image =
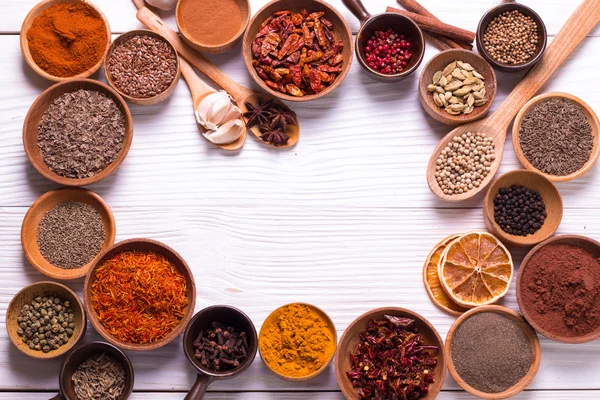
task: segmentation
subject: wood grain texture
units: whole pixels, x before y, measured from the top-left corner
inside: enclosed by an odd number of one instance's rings
[[[437,0],[421,0],[424,6],[438,18],[442,21],[474,32],[480,19],[486,11],[500,3],[498,0],[470,0],[468,10],[463,7],[457,7],[451,2],[445,2]],[[135,14],[135,8],[131,0],[95,0],[94,3],[103,11],[110,22],[113,33],[120,33],[134,29],[138,29],[142,26],[131,17]],[[577,5],[578,1],[550,0],[529,0],[524,3],[538,12],[547,25],[548,33],[552,35],[556,34],[564,22]],[[0,2],[0,33],[17,33],[28,11],[36,4],[39,0],[13,0]],[[359,23],[342,4],[342,0],[328,0],[344,17],[355,34],[359,28]],[[369,12],[373,14],[383,12],[387,6],[398,6],[394,0],[367,0],[365,4]],[[265,4],[267,0],[250,0],[252,15]],[[174,12],[165,12],[160,14],[169,16],[167,20],[171,26],[176,27]],[[594,31],[594,36],[600,36],[600,28]]]

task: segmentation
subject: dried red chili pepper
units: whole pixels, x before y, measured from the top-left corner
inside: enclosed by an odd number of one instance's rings
[[[385,315],[384,319],[370,320],[366,331],[360,334],[360,341],[355,351],[350,354],[351,369],[346,372],[361,399],[391,400],[408,399],[419,399],[429,394],[429,386],[435,382],[435,375],[434,371],[438,358],[431,353],[438,350],[438,346],[425,345],[423,339],[415,325],[414,319]]]
[[[261,79],[272,89],[295,96],[300,96],[319,93],[332,84],[341,72],[344,60],[342,53],[343,41],[334,39],[333,24],[324,17],[324,12],[314,12],[309,14],[307,10],[303,9],[299,13],[289,10],[278,11],[268,18],[260,25],[258,33],[252,43],[253,66]]]

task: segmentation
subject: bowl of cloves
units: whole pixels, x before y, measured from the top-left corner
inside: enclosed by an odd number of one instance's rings
[[[257,333],[255,326],[247,315],[237,308],[225,305],[214,305],[206,308],[198,312],[189,322],[184,333],[183,342],[184,352],[189,362],[198,372],[197,379],[185,399],[202,399],[208,387],[214,380],[233,378],[247,369],[255,358],[258,346]]]

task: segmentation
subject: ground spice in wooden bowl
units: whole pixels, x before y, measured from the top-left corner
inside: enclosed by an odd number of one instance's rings
[[[584,237],[572,235],[562,235],[550,239],[533,248],[522,263],[517,281],[517,296],[521,310],[529,322],[541,333],[550,339],[568,343],[583,343],[600,337],[600,243]]]
[[[281,307],[272,312],[264,322],[259,335],[259,346],[261,358],[272,372],[283,379],[295,381],[307,380],[315,377],[322,372],[332,359],[336,349],[337,339],[334,325],[328,316],[321,310],[311,305],[300,303],[293,303]]]
[[[110,29],[105,18],[97,8],[88,2],[67,0],[53,4],[42,2],[32,10],[25,20],[21,32],[21,47],[26,60],[36,71],[46,78],[56,81],[73,77],[88,77],[99,69],[110,42]]]

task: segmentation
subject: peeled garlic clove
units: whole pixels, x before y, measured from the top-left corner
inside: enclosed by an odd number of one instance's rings
[[[157,8],[165,11],[174,9],[176,6],[178,0],[145,0],[148,4]]]
[[[219,125],[235,119],[240,119],[242,116],[241,110],[236,106],[232,104],[231,104],[229,109],[228,111],[219,123]]]
[[[222,145],[229,144],[235,141],[242,136],[243,133],[246,128],[244,122],[239,119],[235,119],[227,122],[220,126],[215,130],[211,130],[203,134],[204,137],[214,144],[218,144]]]
[[[220,125],[228,120],[240,117],[231,114],[231,109],[234,108],[239,114],[239,109],[233,105],[232,100],[228,93],[222,91],[213,93],[205,97],[200,103],[196,111],[196,116],[198,123],[208,130],[217,130]],[[229,116],[229,119],[225,118]]]

